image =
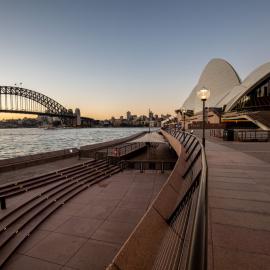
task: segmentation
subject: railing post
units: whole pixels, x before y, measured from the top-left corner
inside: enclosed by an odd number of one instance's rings
[[[6,209],[6,202],[5,197],[0,197],[1,204],[1,208],[2,210]]]
[[[123,164],[121,160],[120,163],[120,170],[123,171]]]
[[[143,163],[141,161],[140,166],[140,173],[143,173]]]
[[[164,162],[162,160],[161,167],[161,173],[164,173]]]

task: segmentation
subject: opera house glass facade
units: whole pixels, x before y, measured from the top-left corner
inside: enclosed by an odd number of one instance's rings
[[[270,75],[267,76],[267,77],[257,84],[252,87],[247,93],[238,100],[236,104],[232,109],[232,111],[245,111],[270,110]]]
[[[205,87],[211,90],[211,95],[207,102],[207,107],[212,108],[222,108],[223,113],[239,111],[255,111],[270,110],[270,62],[262,65],[252,72],[242,81],[233,67],[226,61],[222,59],[213,59],[207,64],[202,73],[197,84],[192,91],[182,106],[188,110],[192,110],[195,114],[201,111],[201,105],[199,100],[196,95],[197,91]]]

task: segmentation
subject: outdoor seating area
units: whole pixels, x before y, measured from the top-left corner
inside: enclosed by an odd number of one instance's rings
[[[1,210],[0,221],[1,226],[0,233],[0,266],[1,268],[23,241],[31,235],[33,231],[53,213],[76,195],[108,177],[120,171],[119,166],[110,165],[105,161],[90,160],[90,161],[59,170],[48,174],[21,181],[11,182],[0,187],[1,200],[2,212]],[[24,202],[12,203],[12,198],[21,194],[26,194]],[[27,192],[34,189],[39,189],[36,193]],[[11,199],[11,206],[8,204]]]

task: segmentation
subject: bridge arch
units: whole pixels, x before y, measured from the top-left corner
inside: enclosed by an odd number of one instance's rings
[[[20,113],[27,114],[32,114],[53,116],[64,117],[73,117],[73,113],[56,101],[45,95],[35,91],[24,88],[13,86],[0,86],[0,112]]]

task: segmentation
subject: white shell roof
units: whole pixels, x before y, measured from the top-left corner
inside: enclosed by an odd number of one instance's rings
[[[210,90],[210,97],[207,101],[206,106],[211,107],[222,107],[224,103],[223,102],[224,97],[229,94],[230,90],[236,86],[239,86],[240,82],[239,76],[233,68],[229,63],[222,59],[213,59],[207,64],[202,73],[198,82],[185,102],[184,101],[183,107],[190,110],[194,110],[195,113],[202,110],[202,106],[201,102],[197,96],[197,91],[204,87]]]
[[[202,106],[201,102],[197,96],[197,91],[204,87],[208,88],[210,91],[210,98],[206,101],[206,106],[211,107],[222,107],[226,104],[226,111],[230,111],[238,100],[244,95],[257,83],[264,78],[270,74],[270,62],[266,63],[262,65],[258,68],[253,71],[242,83],[238,75],[234,69],[229,63],[222,59],[212,59],[206,66],[203,71],[197,84],[192,91],[189,96],[186,100],[183,105],[187,109],[192,110],[196,113],[202,110]]]
[[[231,93],[226,101],[228,101],[224,104],[227,104],[226,111],[230,111],[235,104],[239,98],[246,94],[250,89],[252,87],[258,82],[263,79],[268,75],[270,74],[270,62],[269,62],[262,65],[256,69],[251,73],[246,78],[239,87],[234,88],[230,91]]]

